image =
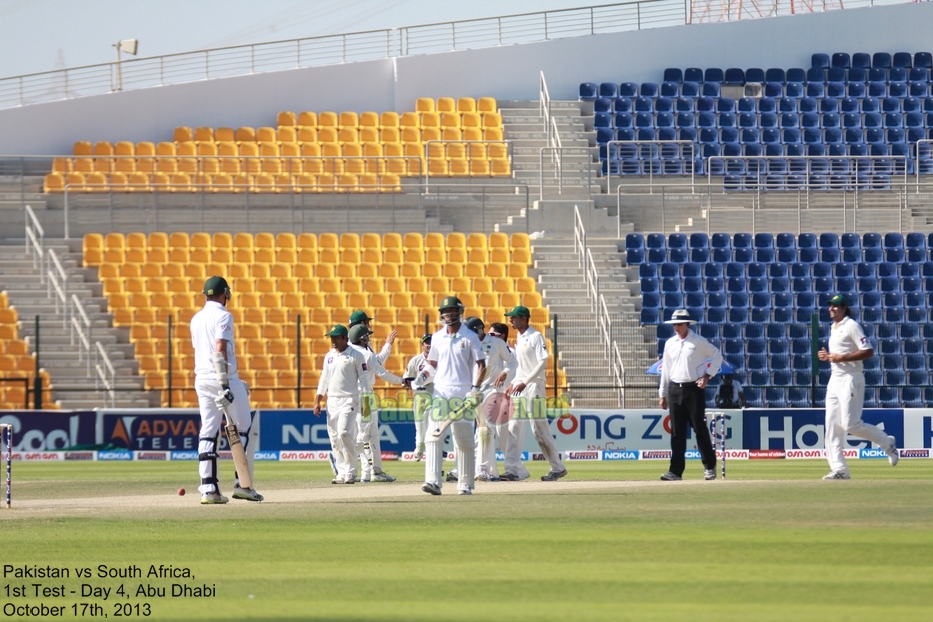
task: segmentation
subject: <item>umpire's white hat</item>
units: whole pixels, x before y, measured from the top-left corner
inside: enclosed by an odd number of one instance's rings
[[[695,324],[697,321],[691,318],[689,312],[685,309],[677,309],[672,315],[671,319],[665,322],[667,324],[683,324],[681,323]]]

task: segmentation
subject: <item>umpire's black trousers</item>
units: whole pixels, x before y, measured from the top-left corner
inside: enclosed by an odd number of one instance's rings
[[[669,387],[667,396],[672,428],[671,443],[672,454],[670,464],[670,471],[682,477],[685,467],[685,454],[687,442],[687,425],[693,428],[697,446],[705,469],[716,469],[716,457],[705,418],[705,392],[693,382],[685,383],[671,383]]]

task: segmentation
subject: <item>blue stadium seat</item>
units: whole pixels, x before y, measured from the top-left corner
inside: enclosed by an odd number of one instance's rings
[[[637,84],[631,82],[627,82],[619,85],[619,89],[618,93],[619,97],[634,98],[638,97],[638,88]]]
[[[694,81],[685,81],[681,85],[681,91],[680,93],[681,97],[694,99],[700,96],[700,87],[698,82]]]
[[[618,95],[618,85],[614,83],[604,82],[599,85],[599,97],[604,98],[616,98]]]
[[[594,83],[581,83],[579,87],[579,99],[584,100],[595,100],[599,95],[599,87]]]
[[[666,68],[663,73],[663,80],[666,82],[671,82],[682,83],[684,79],[683,71],[679,68]]]

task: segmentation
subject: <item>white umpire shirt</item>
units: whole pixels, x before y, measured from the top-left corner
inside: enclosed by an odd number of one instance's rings
[[[436,388],[451,388],[466,393],[472,387],[475,362],[485,359],[485,354],[477,334],[462,323],[457,332],[450,334],[445,326],[433,335],[428,360],[437,362],[436,373],[434,377],[434,384]]]
[[[869,350],[874,349],[858,323],[847,316],[832,326],[829,342],[829,352],[836,354],[850,354],[860,350]],[[863,372],[863,361],[848,361],[846,362],[831,362],[831,369],[833,374],[857,374]]]
[[[233,316],[221,303],[214,301],[207,301],[204,307],[194,315],[190,323],[190,331],[194,350],[195,368],[196,378],[216,379],[216,373],[212,357],[216,349],[216,340],[221,339],[227,340],[226,353],[228,378],[237,377],[237,364],[234,345],[234,331]]]
[[[360,398],[361,391],[367,393],[371,392],[371,383],[365,358],[359,351],[349,345],[344,351],[340,352],[333,348],[328,352],[325,358],[317,390],[317,395],[326,395],[330,397],[349,398]]]
[[[544,367],[535,377],[528,377],[541,360],[549,359],[544,337],[537,329],[530,326],[524,332],[517,335],[515,345],[517,364],[517,370],[514,382],[528,384],[534,383],[544,387],[546,381],[546,371]]]
[[[719,350],[706,339],[689,329],[684,340],[675,334],[665,344],[662,362],[662,372],[658,396],[664,399],[667,395],[669,385],[672,381],[678,383],[693,382],[707,374],[712,378],[718,373],[722,362],[722,356]]]
[[[504,340],[487,334],[481,342],[486,358],[487,373],[482,384],[483,391],[492,390],[502,392],[508,387],[514,374],[516,367],[515,353]],[[507,374],[504,384],[500,387],[495,387],[495,380],[504,370]]]

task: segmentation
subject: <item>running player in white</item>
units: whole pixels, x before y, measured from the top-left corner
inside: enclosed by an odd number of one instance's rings
[[[869,440],[885,451],[892,467],[899,462],[899,454],[895,438],[887,435],[877,426],[867,424],[862,421],[865,383],[862,361],[874,355],[873,349],[859,324],[849,316],[848,300],[844,295],[838,294],[829,300],[829,313],[833,322],[829,343],[829,350],[822,348],[818,354],[819,360],[831,362],[832,373],[826,389],[825,446],[831,472],[822,478],[828,480],[850,480],[850,475],[844,454],[848,434]]]
[[[437,436],[432,432],[433,428],[448,421],[452,413],[467,415],[452,422],[450,428],[455,446],[458,472],[462,474],[456,486],[460,495],[471,495],[474,485],[475,464],[473,430],[475,412],[471,415],[465,411],[458,413],[466,400],[471,399],[476,405],[482,401],[481,387],[486,371],[485,354],[478,336],[461,322],[464,307],[461,301],[453,296],[446,296],[439,305],[440,319],[445,326],[432,336],[428,360],[429,368],[434,370],[434,395],[426,440],[425,481],[422,490],[433,495],[440,495],[442,484],[441,474],[444,434]]]
[[[378,398],[371,390],[364,392],[361,385],[364,400],[368,399],[373,404],[369,416],[362,415],[358,418],[359,432],[357,443],[363,455],[362,474],[360,481],[366,483],[371,481],[394,482],[396,478],[384,472],[382,468],[381,447],[380,443]],[[387,371],[369,347],[369,335],[373,332],[363,324],[358,324],[349,330],[350,345],[364,356],[370,387],[374,385],[376,375],[388,382],[407,387],[411,384],[404,379]]]
[[[496,426],[506,388],[514,375],[516,366],[515,354],[504,340],[495,336],[487,335],[483,321],[475,316],[464,319],[464,323],[478,335],[486,356],[486,376],[480,388],[483,394],[482,417],[478,417],[475,435],[476,451],[476,465],[475,478],[483,481],[500,481],[496,462],[495,447]],[[447,482],[457,481],[458,472],[454,470],[447,474]]]
[[[347,328],[339,323],[328,333],[333,347],[326,355],[315,399],[314,416],[320,416],[323,401],[326,395],[327,424],[336,474],[332,484],[352,484],[356,482],[358,449],[356,440],[357,415],[368,413],[369,404],[361,399],[361,394],[371,393],[372,388],[364,356],[349,345]]]
[[[427,366],[427,357],[431,344],[431,334],[424,334],[421,339],[421,352],[410,359],[406,368],[405,377],[410,383],[414,393],[413,404],[413,413],[415,428],[415,460],[419,461],[423,458],[425,449],[426,415],[431,403],[434,391],[433,379],[424,371]]]
[[[224,277],[212,276],[205,283],[203,292],[207,299],[205,305],[191,320],[190,331],[194,350],[195,372],[195,389],[198,396],[201,424],[199,435],[199,464],[201,504],[225,504],[229,499],[220,492],[217,465],[219,433],[222,415],[226,414],[229,423],[237,426],[242,446],[246,452],[251,476],[253,471],[252,452],[247,450],[251,423],[250,406],[246,385],[240,380],[235,352],[233,315],[225,308],[231,297],[230,287]],[[263,501],[263,496],[251,488],[240,488],[238,478],[235,482],[233,498],[251,501]]]
[[[530,325],[530,312],[527,307],[520,305],[505,313],[513,327],[518,333],[515,346],[518,367],[515,378],[507,391],[513,398],[515,412],[509,423],[509,438],[503,479],[514,481],[527,478],[527,471],[520,459],[526,426],[524,421],[529,420],[536,440],[550,466],[550,472],[541,477],[542,481],[554,481],[565,476],[567,471],[560,458],[546,415],[545,369],[549,355],[546,349],[544,336]]]

